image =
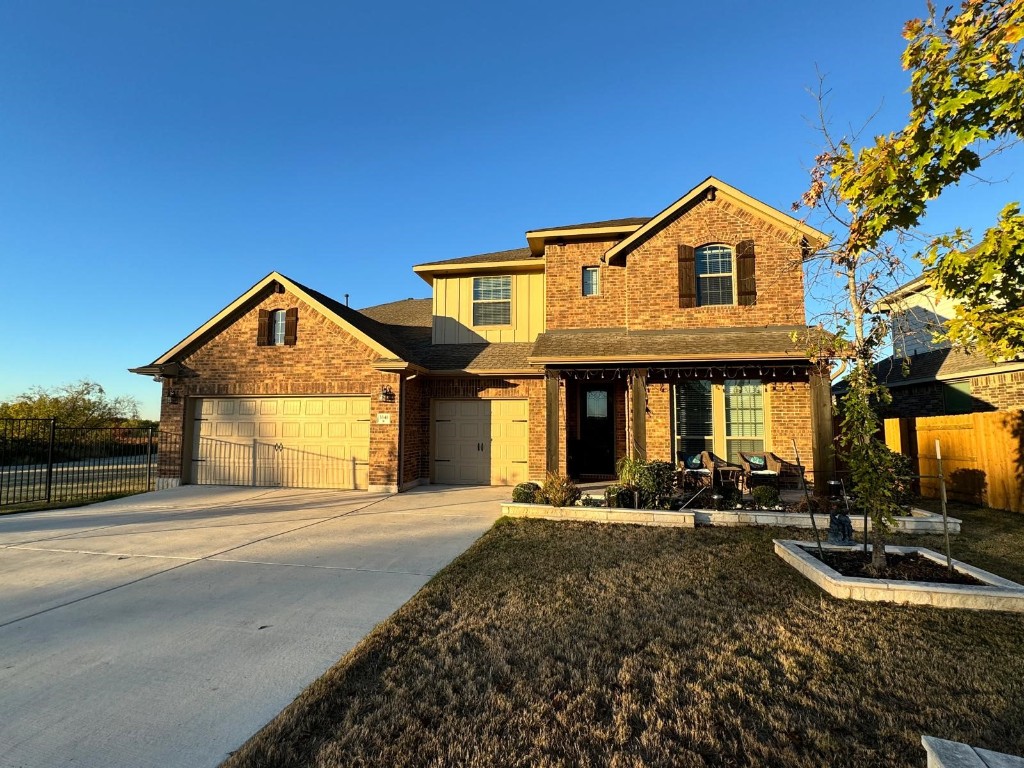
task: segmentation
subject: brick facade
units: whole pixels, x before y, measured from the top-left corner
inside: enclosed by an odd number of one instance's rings
[[[615,241],[572,243],[546,246],[546,329],[621,328],[648,330],[783,325],[800,325],[805,323],[801,244],[788,232],[721,198],[714,201],[702,201],[668,224],[625,257],[625,264],[602,264],[601,258]],[[680,308],[678,286],[678,245],[687,244],[696,247],[712,243],[735,245],[750,238],[755,242],[757,304],[746,306],[733,305]],[[582,267],[600,266],[600,296],[582,297]]]
[[[197,398],[247,395],[256,396],[315,395],[368,395],[370,400],[370,436],[369,481],[371,487],[392,488],[397,487],[398,404],[401,393],[400,375],[375,370],[371,365],[380,355],[291,293],[275,294],[268,289],[250,306],[207,341],[180,360],[190,375],[164,383],[161,414],[161,431],[169,435],[161,446],[158,476],[166,479],[189,478],[186,464],[190,454],[191,425],[187,423]],[[259,310],[292,309],[298,310],[297,338],[294,346],[256,346]],[[395,394],[394,401],[382,401],[378,395],[386,384]],[[377,413],[390,413],[390,424],[377,424]],[[175,390],[178,402],[171,402],[169,392]]]
[[[1010,372],[971,377],[964,380],[969,382],[972,401],[970,412],[1019,409],[1024,408],[1024,371]],[[904,417],[924,417],[948,415],[944,387],[964,381],[959,381],[933,381],[890,388],[892,402],[883,409],[882,413],[885,418]]]

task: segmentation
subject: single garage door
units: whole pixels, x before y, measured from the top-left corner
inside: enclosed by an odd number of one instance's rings
[[[197,484],[242,485],[277,487],[366,489],[368,482],[369,434],[369,397],[259,397],[205,398],[195,403],[195,423],[192,459],[192,482]]]
[[[524,399],[508,400],[457,400],[439,399],[434,401],[434,482],[446,484],[513,485],[528,480],[528,401]]]

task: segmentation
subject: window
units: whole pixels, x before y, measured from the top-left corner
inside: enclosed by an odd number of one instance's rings
[[[296,345],[297,333],[298,309],[293,307],[289,309],[259,310],[256,340],[257,346],[292,346]]]
[[[511,276],[500,277],[477,277],[473,279],[473,326],[511,325]]]
[[[695,250],[697,285],[697,306],[720,305],[730,305],[735,303],[733,289],[733,251],[731,247],[720,244],[701,246]]]
[[[675,447],[677,455],[695,454],[705,450],[713,451],[713,441],[714,437],[712,407],[712,386],[710,381],[704,380],[682,382],[673,386],[675,426]]]
[[[764,423],[765,417],[762,381],[758,380],[726,380],[724,387],[726,430],[726,460],[739,464],[739,452],[760,452],[764,450]]]
[[[603,390],[591,390],[586,393],[586,418],[599,418],[603,419],[608,417],[608,392]]]
[[[693,455],[705,450],[714,452],[731,462],[739,464],[739,452],[760,452],[765,450],[765,400],[764,389],[760,380],[727,380],[723,383],[714,383],[708,380],[685,380],[673,386],[673,438],[677,459],[685,455]]]
[[[285,342],[286,310],[280,309],[271,311],[269,324],[270,330],[270,345],[277,346],[283,346]]]
[[[582,296],[595,296],[600,294],[600,275],[598,267],[583,267],[582,276]]]

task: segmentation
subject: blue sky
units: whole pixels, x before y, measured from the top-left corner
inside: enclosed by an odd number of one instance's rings
[[[924,2],[873,0],[850,4],[811,2],[632,3],[570,2],[356,4],[333,2],[67,2],[0,1],[0,251],[8,332],[0,345],[0,400],[36,385],[51,386],[85,377],[141,400],[144,416],[157,417],[159,385],[125,369],[148,363],[273,269],[359,307],[429,292],[409,268],[415,263],[522,246],[528,228],[655,213],[710,174],[784,210],[801,194],[819,139],[810,122],[817,68],[828,75],[835,126],[858,125],[877,109],[873,133],[897,128],[905,114],[907,76],[899,67],[902,22],[924,12]],[[1005,183],[965,185],[933,207],[929,229],[990,225],[1003,202],[1022,198],[1016,151],[991,164],[986,175]]]

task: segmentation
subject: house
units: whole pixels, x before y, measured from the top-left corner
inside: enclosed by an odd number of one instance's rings
[[[709,449],[733,459],[740,450],[771,450],[793,460],[795,444],[805,465],[817,475],[830,471],[831,423],[828,374],[806,353],[802,259],[826,240],[820,232],[714,178],[708,178],[652,218],[633,218],[533,229],[522,248],[417,265],[414,270],[431,288],[431,299],[406,299],[358,311],[275,271],[150,364],[131,370],[163,381],[159,487],[188,483],[357,488],[395,491],[422,483],[513,484],[557,471],[584,479],[614,478],[616,462],[627,455],[672,461],[681,453]]]
[[[1024,359],[993,362],[983,354],[954,347],[940,335],[947,320],[955,316],[955,303],[946,297],[940,297],[923,274],[898,288],[878,301],[874,309],[890,314],[893,354],[875,365],[875,377],[889,389],[893,401],[881,412],[884,417],[925,417],[1024,408]]]

